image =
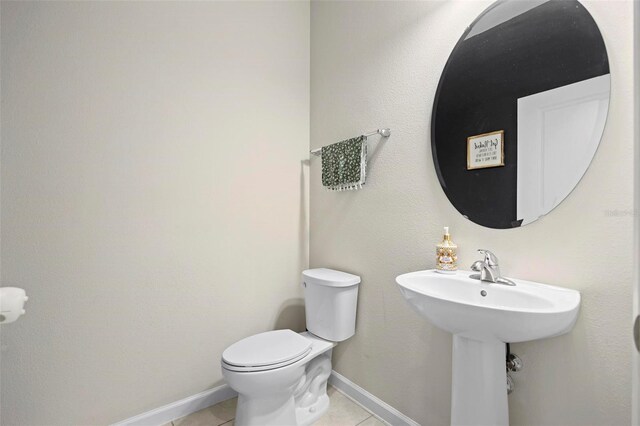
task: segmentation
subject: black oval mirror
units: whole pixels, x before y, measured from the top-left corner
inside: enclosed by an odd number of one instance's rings
[[[492,228],[511,228],[531,223],[552,210],[572,191],[586,171],[596,151],[603,132],[609,105],[610,80],[608,58],[602,35],[589,12],[577,1],[508,0],[495,3],[481,14],[465,31],[448,59],[439,83],[432,112],[432,150],[436,171],[446,195],[459,212],[475,223]]]

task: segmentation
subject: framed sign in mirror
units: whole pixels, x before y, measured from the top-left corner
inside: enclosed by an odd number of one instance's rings
[[[504,166],[504,130],[486,133],[479,135],[471,136],[467,138],[467,170],[482,168]]]
[[[466,29],[447,61],[436,92],[431,121],[433,158],[438,178],[448,198],[458,211],[473,222],[492,228],[511,228],[528,224],[547,214],[569,195],[587,170],[600,142],[608,111],[610,86],[609,64],[604,40],[593,18],[580,2],[569,0],[507,0],[497,2],[487,9]]]

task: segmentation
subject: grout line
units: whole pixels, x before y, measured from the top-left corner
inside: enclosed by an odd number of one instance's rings
[[[365,419],[355,425],[356,426],[360,425],[371,418],[372,416],[373,418],[373,414],[371,415]]]
[[[360,408],[370,415],[369,416],[357,423],[352,426],[357,426],[372,417],[377,417],[366,408],[346,394],[339,389],[332,385],[328,384],[328,389],[329,387],[333,388],[333,390],[337,392],[343,396],[347,399],[354,405]]]
[[[334,388],[333,389],[341,394],[350,400],[350,401],[358,406],[364,410],[368,413],[372,415],[374,414],[370,411],[360,403],[347,394],[341,390],[332,385],[328,385]]]
[[[350,400],[352,402],[364,410],[372,416],[369,417],[373,417],[375,418],[381,422],[386,425],[390,425],[388,423],[377,415],[373,413],[359,402],[354,399],[341,390],[336,387],[332,385],[327,385],[331,387],[336,391],[340,393]],[[358,426],[361,422],[354,426]],[[365,419],[366,420],[369,418]]]

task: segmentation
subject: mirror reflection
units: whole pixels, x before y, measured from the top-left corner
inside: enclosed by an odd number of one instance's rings
[[[511,228],[528,224],[547,214],[569,195],[586,171],[596,151],[603,132],[608,109],[610,85],[609,65],[602,35],[589,12],[577,1],[513,1],[498,2],[482,13],[465,31],[448,60],[439,83],[432,114],[432,150],[436,171],[446,195],[459,212],[475,223],[492,228]]]

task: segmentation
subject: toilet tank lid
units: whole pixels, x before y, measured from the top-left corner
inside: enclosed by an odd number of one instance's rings
[[[309,269],[302,272],[303,280],[305,283],[335,287],[345,287],[355,285],[361,282],[361,278],[359,276],[335,270],[324,268],[317,268],[315,269]]]

